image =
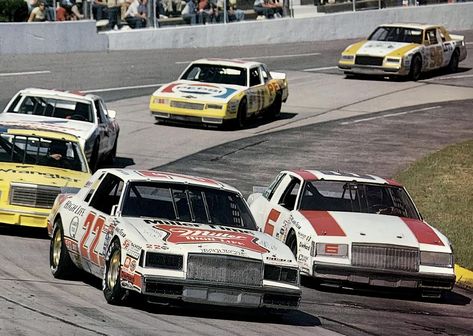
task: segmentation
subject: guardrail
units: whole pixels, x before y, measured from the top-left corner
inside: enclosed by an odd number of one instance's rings
[[[449,30],[464,30],[473,29],[473,2],[451,4],[394,8],[366,11],[337,13],[304,18],[289,18],[220,24],[139,29],[126,31],[112,31],[97,33],[95,20],[88,20],[61,22],[17,23],[0,23],[0,55],[15,54],[34,54],[63,53],[85,51],[130,50],[176,48],[186,48],[270,44],[316,41],[365,37],[379,24],[394,22],[423,22],[444,24]]]

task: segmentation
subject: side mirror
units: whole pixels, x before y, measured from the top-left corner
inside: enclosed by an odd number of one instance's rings
[[[107,110],[109,118],[113,119],[117,118],[116,117],[117,112],[114,110]]]

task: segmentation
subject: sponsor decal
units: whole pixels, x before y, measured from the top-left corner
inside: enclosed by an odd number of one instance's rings
[[[223,186],[222,184],[214,180],[207,178],[196,177],[192,176],[184,175],[173,173],[154,171],[137,171],[138,174],[145,177],[154,177],[166,179],[173,180],[174,178],[185,179],[192,181],[211,184],[214,185]]]
[[[71,212],[80,216],[83,216],[85,212],[86,209],[77,204],[75,204],[71,201],[70,200],[66,202],[63,207],[66,210],[71,211]]]
[[[302,249],[309,251],[310,249],[310,245],[308,245],[308,244],[304,242],[300,242],[299,244],[299,248]]]
[[[246,256],[246,252],[244,249],[238,250],[227,249],[221,248],[203,248],[202,246],[201,251],[202,253],[215,254],[235,255],[238,256]]]
[[[305,240],[303,241],[310,242],[311,240],[311,236],[309,235],[304,234],[300,232],[297,232],[297,234],[300,239],[301,240]]]
[[[79,219],[76,215],[71,221],[70,223],[69,230],[70,236],[74,239],[77,233],[77,229],[79,224]]]
[[[400,219],[408,226],[411,231],[415,236],[419,243],[434,245],[441,246],[445,246],[441,240],[435,232],[430,226],[423,222],[419,220],[415,219],[401,217]]]
[[[122,243],[122,247],[127,251],[127,254],[137,259],[140,256],[142,247],[134,243],[131,240],[127,239]]]
[[[18,128],[22,129],[26,128],[34,130],[51,131],[57,131],[65,133],[69,133],[72,131],[81,131],[81,129],[76,128],[68,126],[68,121],[62,120],[52,120],[30,121],[23,120],[21,121],[2,121],[1,125],[9,126],[8,129],[14,128]],[[64,125],[58,125],[62,123]]]
[[[310,223],[314,229],[317,235],[322,236],[347,236],[343,230],[333,217],[331,216],[329,212],[325,211],[299,211]]]
[[[274,232],[274,228],[277,221],[281,213],[277,210],[272,208],[267,218],[264,228],[264,233],[268,234],[272,236]]]
[[[170,248],[166,245],[152,244],[146,244],[146,249],[163,250],[167,250]]]
[[[292,214],[289,219],[290,224],[294,226],[297,230],[300,230],[301,229],[301,225],[293,216]]]
[[[78,254],[79,252],[79,247],[76,241],[73,240],[66,237],[64,237],[64,242],[67,249],[72,252]]]
[[[236,89],[228,88],[221,86],[212,84],[204,83],[175,83],[169,85],[161,91],[163,92],[170,93],[189,94],[202,95],[206,97],[219,98],[226,98],[231,95],[237,91]]]
[[[266,253],[270,251],[255,242],[259,239],[250,233],[237,232],[233,232],[226,230],[211,230],[183,227],[179,227],[168,225],[155,225],[154,228],[164,231],[167,235],[164,239],[168,242],[178,244],[189,244],[216,243],[240,247],[260,253]]]
[[[120,274],[121,284],[122,286],[128,288],[141,290],[141,275],[137,273],[130,273],[123,269],[122,268]]]
[[[287,262],[291,263],[293,261],[289,259],[279,258],[275,255],[271,255],[273,256],[269,256],[265,257],[266,260],[280,262]]]
[[[12,169],[0,169],[0,173],[24,174],[29,175],[33,175],[42,176],[46,178],[57,179],[62,179],[67,181],[80,182],[80,180],[78,179],[72,178],[68,176],[63,176],[58,174],[41,172],[32,170]],[[25,166],[31,167],[31,165],[27,165]]]
[[[298,257],[298,261],[303,263],[307,263],[307,262],[309,258],[309,257],[303,254],[299,254]]]

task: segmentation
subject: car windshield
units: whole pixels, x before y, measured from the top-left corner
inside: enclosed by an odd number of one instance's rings
[[[29,135],[14,135],[6,133],[0,133],[0,162],[7,162],[26,164],[32,164],[67,169],[76,171],[87,172],[87,167],[86,162],[78,143],[75,142]]]
[[[45,97],[30,95],[20,95],[8,106],[7,112],[14,113],[32,115],[51,117],[66,119],[70,119],[89,122],[94,122],[91,103],[50,97]]]
[[[186,80],[220,84],[227,84],[243,86],[247,86],[247,72],[246,68],[243,68],[227,66],[210,64],[194,64],[190,67],[189,67],[181,77],[181,79]]]
[[[346,212],[355,212],[390,215],[418,219],[420,219],[414,205],[407,193],[402,187],[387,185],[339,181],[313,181],[305,184],[299,210],[339,211]]]
[[[216,189],[190,185],[171,184],[152,182],[132,182],[129,185],[125,194],[124,202],[122,208],[122,216],[127,217],[146,217],[209,224],[221,225],[256,230],[256,225],[248,207],[239,194],[233,192]]]
[[[413,43],[422,44],[422,30],[418,29],[402,27],[379,27],[369,36],[368,40],[375,41],[387,41],[409,43]]]

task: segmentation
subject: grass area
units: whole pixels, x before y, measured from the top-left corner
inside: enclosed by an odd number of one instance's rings
[[[416,162],[406,170],[397,174],[394,178],[406,187],[424,218],[427,222],[438,229],[448,237],[453,246],[456,263],[468,269],[473,271],[473,139],[466,142],[449,146]]]

